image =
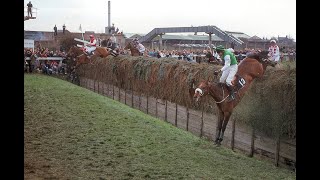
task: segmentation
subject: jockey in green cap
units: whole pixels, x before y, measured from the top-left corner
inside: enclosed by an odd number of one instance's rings
[[[238,68],[238,63],[234,54],[229,50],[224,48],[224,46],[220,45],[216,47],[216,50],[219,55],[224,62],[224,66],[218,71],[215,71],[214,74],[217,75],[219,71],[222,71],[222,74],[220,78],[220,83],[226,83],[228,89],[230,93],[230,100],[234,100],[235,99],[234,94],[234,90],[233,86],[232,81],[234,77],[237,72]]]

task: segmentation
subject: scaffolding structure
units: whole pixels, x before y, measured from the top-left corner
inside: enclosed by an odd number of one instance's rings
[[[26,7],[28,6],[24,7],[24,21],[32,19],[36,19],[37,15],[37,8],[32,7],[32,11],[30,12],[32,12],[32,16],[31,17],[28,13],[28,7]]]

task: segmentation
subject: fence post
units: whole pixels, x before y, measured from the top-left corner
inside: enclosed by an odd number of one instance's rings
[[[94,87],[93,88],[94,92],[96,92],[95,85],[95,79],[94,82]]]
[[[141,110],[141,91],[139,94],[139,110]]]
[[[168,122],[167,117],[167,100],[165,100],[165,121]]]
[[[149,106],[149,102],[148,99],[149,95],[147,93],[147,114],[149,114],[148,110]]]
[[[98,80],[98,94],[100,94],[100,90],[99,92],[100,86],[99,87],[100,83],[100,82]]]
[[[204,106],[202,106],[202,112],[201,119],[200,132],[200,137],[202,137],[203,133],[204,119]]]
[[[126,93],[127,95],[126,90],[127,92],[126,88],[126,86],[124,90],[125,92],[125,103],[127,106],[126,99]]]
[[[278,168],[279,164],[279,158],[280,144],[280,135],[277,135],[276,143],[275,158],[275,166],[277,166]]]
[[[119,91],[118,96],[119,102],[121,102],[121,101],[120,97],[121,99],[120,94],[120,86],[119,84],[118,91]]]
[[[131,98],[132,100],[131,107],[134,108],[134,94],[132,82],[131,80],[131,88],[132,94]]]
[[[175,104],[175,109],[176,107],[175,114],[175,125],[177,128],[177,118],[178,110],[178,106],[176,102]]]
[[[187,132],[188,131],[189,119],[189,110],[188,106],[186,110],[187,114],[186,127]]]
[[[106,84],[104,83],[103,82],[102,91],[103,96],[107,96],[105,94],[105,88]]]
[[[156,99],[156,116],[158,119],[158,99]]]
[[[88,84],[89,81],[87,77],[86,80],[86,89],[88,89],[89,85],[88,86],[89,82]]]
[[[235,124],[236,126],[235,120],[236,119],[232,118],[233,122],[232,123],[232,130],[231,145],[231,149],[234,150],[234,146],[235,136]]]
[[[110,91],[109,93],[110,89],[110,82],[108,82],[107,85],[107,96],[110,97]]]
[[[249,157],[253,157],[254,153],[254,147],[255,133],[255,128],[253,125],[252,129],[251,144],[250,152]]]

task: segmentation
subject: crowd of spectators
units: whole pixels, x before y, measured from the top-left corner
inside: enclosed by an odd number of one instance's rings
[[[63,51],[57,50],[50,50],[47,48],[43,48],[39,47],[34,50],[31,48],[25,48],[24,50],[24,54],[25,72],[29,72],[30,73],[34,71],[37,72],[51,75],[52,74],[66,74],[66,64],[61,60],[39,60],[38,57],[60,57],[65,58],[67,54]]]
[[[35,50],[26,48],[24,50],[26,67],[24,72],[33,72],[31,71],[41,72],[45,74],[56,74],[60,73],[65,74],[66,72],[66,65],[63,61],[47,60],[38,60],[37,61],[37,57],[59,57],[66,58],[66,52],[58,50],[50,50],[47,48],[38,47]],[[145,57],[166,58],[177,58],[178,60],[182,60],[195,63],[199,63],[203,62],[210,63],[222,63],[220,58],[217,54],[214,49],[208,48],[191,50],[187,49],[177,50],[169,50],[161,49],[163,50],[150,49],[146,48],[144,55]],[[290,49],[280,48],[281,56],[281,61],[295,61],[296,57],[296,49]],[[233,51],[238,61],[239,62],[251,53],[262,51],[262,49],[252,49],[246,48],[242,50],[237,50]],[[119,49],[120,54],[125,55],[130,55],[130,50],[124,50],[121,46]],[[36,58],[31,58],[32,56],[36,57]]]

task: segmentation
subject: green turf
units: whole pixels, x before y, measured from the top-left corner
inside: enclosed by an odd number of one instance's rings
[[[156,118],[152,117],[118,102],[62,80],[42,75],[30,75],[26,74],[24,78],[25,140],[25,177],[72,179],[206,179],[268,179],[272,180],[279,179],[296,179],[296,174],[284,168],[277,168],[273,164],[252,158],[223,147],[216,147],[210,142]]]

